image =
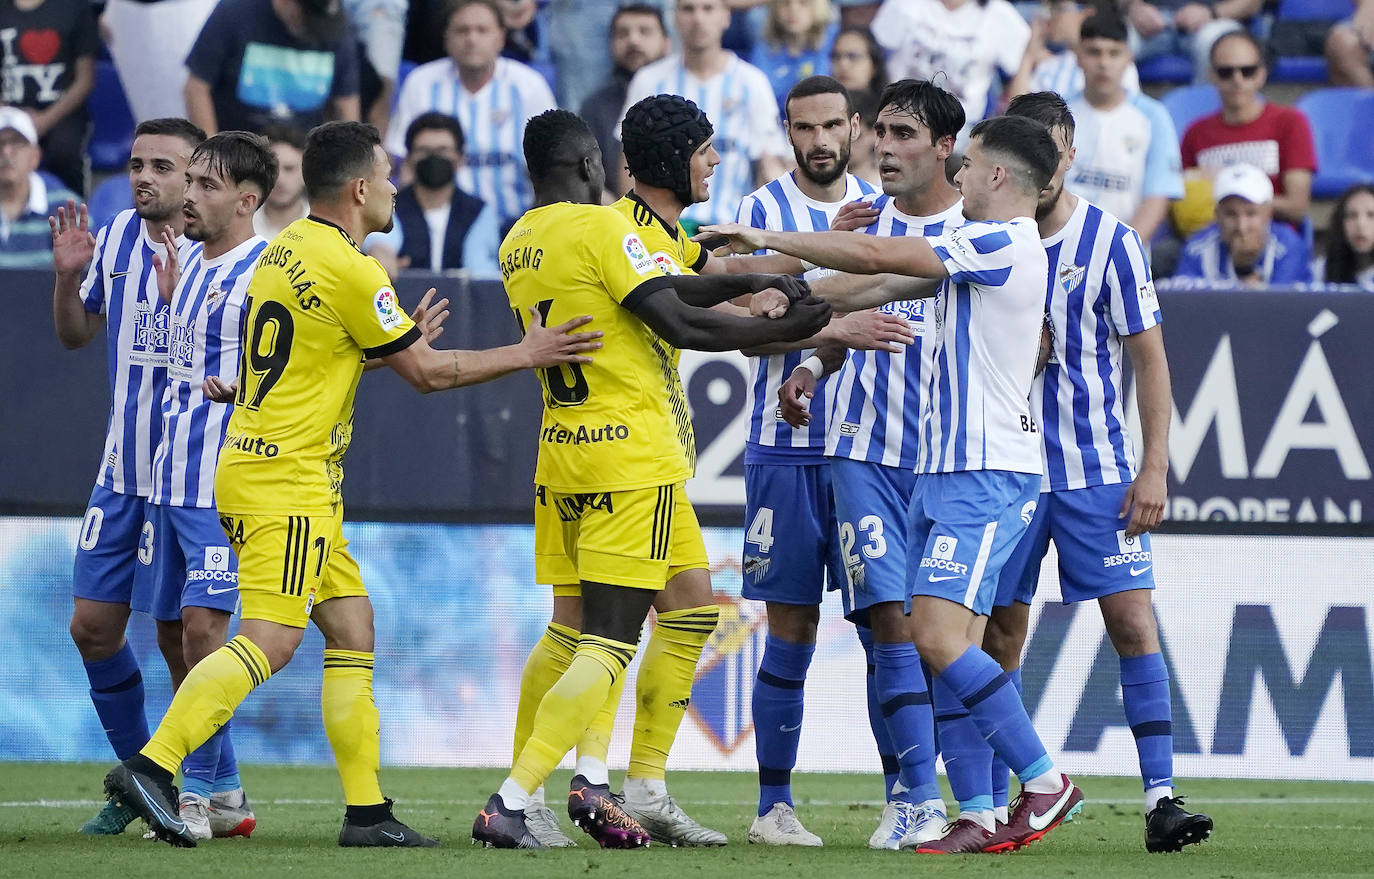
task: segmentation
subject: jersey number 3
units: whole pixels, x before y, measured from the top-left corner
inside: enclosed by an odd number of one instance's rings
[[[580,364],[573,363],[543,368],[540,372],[549,406],[576,406],[586,402],[589,396],[589,386]],[[536,305],[542,321],[546,326],[553,300],[543,300]],[[524,309],[516,309],[515,313],[523,336],[527,330]]]
[[[247,297],[246,310],[252,319],[242,346],[241,381],[237,403],[256,411],[283,374],[289,359],[294,332],[293,317],[285,305],[275,301],[266,301],[254,311],[252,297]]]

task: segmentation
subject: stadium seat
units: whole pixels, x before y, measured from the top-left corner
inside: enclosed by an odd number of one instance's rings
[[[98,61],[96,67],[95,86],[87,102],[93,123],[93,130],[88,152],[93,170],[102,171],[124,169],[128,160],[134,136],[135,123],[121,83],[111,61]]]
[[[1275,59],[1269,81],[1291,83],[1326,83],[1328,79],[1327,63],[1325,57],[1311,56],[1286,56]]]
[[[1299,21],[1342,21],[1353,16],[1355,4],[1349,0],[1279,0],[1275,16],[1276,20]]]
[[[106,179],[94,188],[87,203],[89,216],[90,228],[94,230],[106,225],[121,211],[134,207],[132,192],[128,176],[124,174],[117,174]]]
[[[1314,90],[1302,96],[1296,105],[1307,117],[1312,127],[1317,155],[1318,171],[1313,184],[1313,195],[1318,198],[1335,198],[1351,185],[1362,182],[1374,182],[1374,153],[1370,147],[1374,140],[1374,89],[1344,88],[1325,88]]]
[[[1177,87],[1166,94],[1161,100],[1172,118],[1177,134],[1181,138],[1192,123],[1201,118],[1219,111],[1221,107],[1220,98],[1215,88],[1209,84],[1195,84]]]
[[[1192,61],[1188,56],[1181,54],[1166,54],[1155,56],[1136,62],[1140,81],[1144,83],[1175,83],[1179,84],[1192,82],[1194,78],[1194,70]]]

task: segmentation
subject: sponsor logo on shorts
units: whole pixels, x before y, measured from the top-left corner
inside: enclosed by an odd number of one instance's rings
[[[1027,526],[1032,522],[1037,506],[1037,502],[1033,500],[1027,502],[1022,508],[1020,512],[1020,518]]]
[[[205,549],[204,569],[208,571],[228,571],[231,557],[229,548],[225,546],[212,546]]]
[[[1124,529],[1116,531],[1119,553],[1103,557],[1103,565],[1107,568],[1119,567],[1124,564],[1132,564],[1131,576],[1138,576],[1148,570],[1152,560],[1150,551],[1141,549],[1142,544],[1140,536],[1127,536]],[[1144,567],[1137,570],[1134,566],[1143,563]]]
[[[204,581],[219,581],[237,584],[238,576],[237,572],[217,570],[193,570],[187,572],[187,579],[188,583]]]
[[[929,556],[923,557],[920,563],[920,568],[927,568],[946,571],[950,572],[951,576],[930,576],[930,582],[938,582],[968,575],[969,571],[968,565],[954,560],[954,555],[957,548],[958,539],[947,535],[942,535],[936,538]]]
[[[861,559],[847,566],[847,573],[850,584],[854,589],[861,590],[866,589],[866,568]]]

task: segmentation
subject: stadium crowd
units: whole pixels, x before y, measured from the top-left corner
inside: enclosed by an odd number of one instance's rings
[[[297,168],[305,130],[326,119],[367,120],[382,130],[401,188],[396,229],[366,246],[389,269],[458,269],[493,276],[499,237],[531,203],[519,145],[526,120],[556,105],[581,112],[597,135],[607,167],[608,202],[628,187],[615,134],[625,107],[647,94],[666,91],[692,97],[718,122],[721,159],[710,202],[687,211],[687,225],[733,219],[741,198],[791,165],[778,104],[792,84],[808,75],[832,74],[852,92],[864,124],[851,169],[876,183],[872,129],[880,87],[899,78],[935,79],[961,100],[969,128],[1020,93],[1049,90],[1065,96],[1078,120],[1073,188],[1129,220],[1151,246],[1155,277],[1193,279],[1208,284],[1374,283],[1374,234],[1370,226],[1374,154],[1349,101],[1370,100],[1374,2],[1099,0],[1100,16],[1086,3],[994,0],[580,0],[107,0],[2,0],[0,10],[4,108],[0,110],[0,268],[51,265],[46,218],[72,195],[89,198],[97,225],[133,203],[121,173],[92,188],[93,173],[117,171],[128,154],[134,120],[183,115],[208,132],[239,128],[268,134],[285,171],[258,225],[276,230],[307,211]],[[1336,209],[1313,211],[1314,195]]]

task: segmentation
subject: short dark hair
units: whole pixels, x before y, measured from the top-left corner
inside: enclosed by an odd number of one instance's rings
[[[861,124],[870,128],[874,126],[881,107],[879,92],[869,89],[853,92],[851,96],[856,111],[860,117]]]
[[[1059,152],[1047,127],[1038,121],[1022,116],[997,116],[980,122],[972,128],[970,138],[979,138],[983,149],[1007,156],[1022,166],[1024,173],[1020,182],[1025,193],[1036,195],[1047,186],[1057,169]]]
[[[788,118],[791,100],[826,94],[837,94],[843,97],[846,109],[846,116],[852,117],[855,111],[854,103],[847,89],[837,80],[830,76],[824,75],[814,75],[802,79],[795,83],[787,93],[784,103],[784,116]]]
[[[1073,116],[1062,96],[1055,92],[1043,91],[1018,95],[1012,100],[1006,109],[1006,115],[1022,117],[1034,120],[1051,129],[1058,127],[1063,128],[1067,134],[1069,143],[1072,144],[1076,128]]]
[[[905,79],[891,83],[884,88],[879,98],[879,113],[890,105],[901,111],[908,112],[930,130],[932,146],[942,137],[957,137],[965,122],[965,113],[961,102],[951,93],[927,80]]]
[[[278,162],[266,137],[244,131],[225,131],[212,136],[196,147],[191,158],[192,164],[202,160],[207,161],[210,170],[222,178],[236,184],[249,183],[258,189],[263,199],[275,187],[279,169]]]
[[[542,182],[557,177],[559,172],[575,165],[590,153],[590,148],[598,143],[584,120],[574,113],[561,109],[552,109],[535,116],[527,123],[523,137],[523,151],[531,182]]]
[[[1254,36],[1244,29],[1237,29],[1224,34],[1213,42],[1208,55],[1209,64],[1214,65],[1215,54],[1217,46],[1227,39],[1239,39],[1249,44],[1254,48],[1261,66],[1267,70],[1272,66],[1269,51],[1266,46],[1260,43]]]
[[[449,0],[444,4],[440,21],[442,30],[446,31],[453,17],[460,11],[470,6],[481,6],[489,9],[495,16],[499,27],[505,30],[505,21],[500,5],[494,0]]]
[[[1080,31],[1080,40],[1096,39],[1105,39],[1123,43],[1128,42],[1128,30],[1125,20],[1114,10],[1100,7],[1081,22]]]
[[[373,125],[358,122],[332,121],[312,128],[308,135],[302,161],[302,171],[308,201],[331,201],[344,184],[353,178],[370,178],[375,157],[375,148],[381,144],[381,136]]]
[[[161,135],[179,137],[193,147],[200,145],[206,138],[206,133],[193,123],[186,119],[178,117],[162,117],[143,121],[138,124],[135,130],[135,137],[146,135]]]
[[[306,132],[298,126],[289,123],[273,122],[263,128],[262,133],[270,145],[281,143],[289,145],[299,151],[304,151],[306,143]]]
[[[430,130],[440,130],[449,132],[453,136],[458,153],[463,153],[465,149],[465,140],[463,130],[457,119],[450,115],[435,111],[431,111],[420,114],[410,123],[405,132],[405,146],[407,154],[412,151],[415,138],[422,132]]]
[[[661,9],[655,6],[644,3],[634,2],[620,6],[613,15],[610,23],[609,32],[613,33],[616,25],[621,17],[625,15],[643,15],[651,17],[657,22],[662,32],[667,33],[666,23]]]

